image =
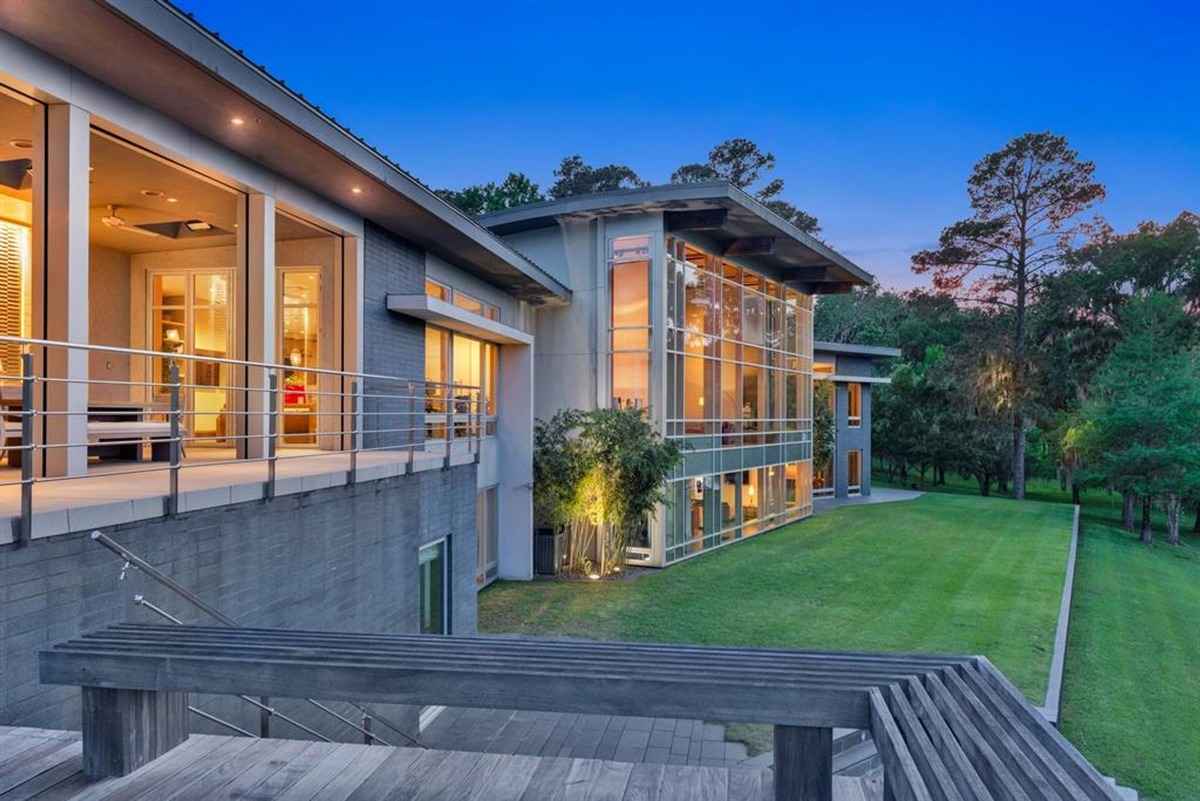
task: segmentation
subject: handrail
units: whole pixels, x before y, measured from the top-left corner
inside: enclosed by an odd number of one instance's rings
[[[92,540],[117,555],[125,564],[123,571],[132,568],[138,570],[228,628],[241,628],[240,624],[161,571],[127,548],[97,529],[90,535]],[[270,717],[278,717],[298,728],[327,742],[332,740],[290,717],[279,712],[264,698],[260,701],[243,694],[238,694],[240,699],[254,706],[264,713],[264,732],[261,736],[267,736]],[[373,740],[385,745],[389,743],[364,725],[360,726],[334,710],[311,698],[306,697],[305,701],[361,733],[369,741]],[[134,595],[134,603],[142,606],[177,625],[186,625],[182,620],[145,599],[144,595]],[[423,743],[407,734],[379,716],[374,716],[391,729],[417,747],[428,748]],[[189,707],[195,713],[217,723],[252,736],[247,732],[208,713]],[[371,714],[366,707],[350,702],[356,708],[363,712],[365,722]]]
[[[467,453],[478,464],[483,441],[498,419],[486,413],[489,401],[483,386],[202,355],[0,335],[0,344],[21,345],[20,409],[0,410],[0,454],[9,453],[9,465],[21,464],[20,480],[0,480],[0,487],[21,484],[21,514],[14,524],[13,542],[19,547],[31,539],[35,484],[92,478],[82,464],[99,447],[102,454],[141,462],[148,445],[158,466],[111,471],[113,475],[156,472],[168,476],[164,513],[169,516],[179,513],[182,471],[232,464],[265,464],[264,499],[276,497],[277,465],[282,460],[345,456],[346,484],[359,481],[363,453],[389,451],[402,455],[405,474],[417,471],[417,453],[427,452],[449,470],[456,455]],[[123,355],[139,366],[142,359],[161,360],[166,376],[154,364],[125,380],[101,379],[50,372],[51,349]],[[187,451],[192,444],[233,448],[236,458],[191,459]],[[180,370],[186,364],[237,366],[246,371],[222,370],[211,384],[195,380],[201,369]],[[121,398],[97,397],[92,386],[128,388]],[[206,389],[221,399],[208,408],[196,401]],[[303,450],[281,449],[280,445],[304,445]],[[382,382],[396,384],[390,392]]]

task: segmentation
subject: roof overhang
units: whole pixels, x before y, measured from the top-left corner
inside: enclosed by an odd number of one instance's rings
[[[510,326],[480,316],[440,299],[423,294],[387,294],[386,304],[389,311],[421,319],[449,329],[470,335],[485,341],[500,344],[533,345],[533,336]]]
[[[837,343],[825,341],[814,341],[813,346],[814,354],[827,353],[875,358],[897,358],[901,356],[901,350],[896,348],[880,346],[873,346],[848,343]]]
[[[569,289],[459,210],[451,206],[364,141],[164,0],[57,0],[53,2],[0,1],[0,27],[45,52],[239,154],[336,203],[522,299],[535,303],[569,301]],[[242,126],[229,125],[234,116],[246,120]]]
[[[848,292],[853,286],[871,284],[873,276],[815,237],[804,233],[749,195],[725,181],[667,185],[586,195],[524,206],[484,216],[479,221],[501,236],[556,225],[559,221],[584,220],[623,214],[663,212],[666,232],[676,232],[687,238],[690,233],[726,255],[809,293]]]

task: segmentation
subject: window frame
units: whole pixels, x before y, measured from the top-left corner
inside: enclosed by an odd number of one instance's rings
[[[498,397],[500,385],[500,346],[496,343],[427,322],[424,329],[434,329],[443,336],[442,363],[444,374],[438,383],[444,385],[453,384],[454,368],[454,336],[462,337],[479,343],[481,347],[481,377],[479,388],[483,410],[481,417],[484,438],[496,437],[498,427]],[[431,411],[429,407],[429,389],[426,385],[425,432],[425,441],[431,443],[445,442],[446,406],[449,401],[443,398],[437,401],[441,406],[441,411]],[[465,426],[472,437],[471,428],[473,424],[471,411],[459,412],[456,407],[454,414],[454,425],[456,432]],[[488,368],[493,365],[493,378],[489,387]],[[432,381],[426,374],[423,379],[427,384]],[[444,433],[440,436],[434,434],[439,428]],[[427,347],[428,339],[427,333],[423,344]],[[455,440],[464,437],[456,433]]]
[[[859,382],[847,382],[847,428],[861,428],[862,424],[862,384]],[[857,414],[853,413],[857,410]]]
[[[452,573],[450,535],[448,534],[438,539],[418,545],[417,561],[418,577],[417,585],[418,607],[418,633],[439,636],[444,636],[452,634],[452,623],[451,604],[452,600],[451,583]],[[422,554],[428,550],[440,546],[442,563],[441,576],[441,596],[442,610],[441,631],[424,631],[424,601],[426,594],[423,586],[425,574],[421,567],[426,563],[421,561]]]

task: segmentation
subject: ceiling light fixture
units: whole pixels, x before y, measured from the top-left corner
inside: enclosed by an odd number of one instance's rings
[[[205,231],[210,230],[213,226],[209,223],[198,219],[196,220],[189,220],[184,223],[187,228],[191,231]]]
[[[354,186],[351,191],[355,194],[360,194],[362,193],[362,189],[358,186]]]
[[[32,141],[30,139],[18,138],[9,140],[9,145],[14,148],[24,150],[28,150],[32,149],[33,145]]]
[[[164,193],[162,191],[149,189],[140,189],[140,194],[146,197],[151,198],[159,198],[163,197]]]
[[[172,197],[167,197],[166,200],[169,203],[176,203],[178,202],[178,198]]]
[[[239,126],[243,125],[245,121],[242,117],[236,116],[231,118],[230,122],[235,126]]]

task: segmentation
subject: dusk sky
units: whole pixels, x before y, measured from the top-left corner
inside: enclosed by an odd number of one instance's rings
[[[458,187],[523,171],[546,189],[561,157],[579,152],[589,164],[626,163],[651,183],[665,183],[678,164],[703,160],[712,145],[729,137],[747,137],[776,155],[787,199],[820,218],[824,239],[893,288],[927,283],[909,271],[908,255],[935,242],[942,226],[966,214],[965,180],[977,158],[1022,132],[1048,130],[1065,135],[1084,158],[1093,160],[1110,196],[1097,210],[1122,231],[1145,219],[1167,221],[1184,209],[1200,212],[1200,8],[1197,3],[1030,3],[1026,5],[951,3],[939,6],[764,2],[730,3],[442,3],[180,0],[178,4],[432,187]]]

